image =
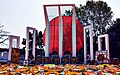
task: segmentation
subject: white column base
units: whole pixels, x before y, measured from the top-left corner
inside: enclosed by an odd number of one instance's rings
[[[28,60],[24,60],[23,64],[26,65],[28,65]]]

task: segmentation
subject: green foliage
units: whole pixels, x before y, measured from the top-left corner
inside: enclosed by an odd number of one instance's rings
[[[42,31],[37,32],[39,31],[37,31],[36,38],[36,46],[37,46],[41,49],[43,49],[44,45],[43,42],[43,36]]]
[[[106,2],[101,1],[97,1],[89,0],[86,2],[86,5],[81,5],[81,3],[79,7],[76,7],[76,18],[81,22],[83,26],[92,25],[93,25],[93,28],[94,36],[96,36],[100,34],[104,34],[108,31],[106,30],[109,29],[113,24],[112,18],[113,16],[113,12],[112,12],[110,7],[108,6]],[[66,9],[65,15],[70,16],[72,16],[72,11],[70,10],[67,11]]]
[[[108,28],[112,25],[112,21],[113,13],[111,10],[111,9],[107,4],[106,2],[100,1],[94,1],[90,0],[92,1],[87,1],[85,6],[82,6],[81,9],[83,9],[79,11],[81,11],[81,16],[82,20],[85,24],[83,25],[93,25],[93,30],[96,36],[97,35],[106,33]]]
[[[98,50],[97,37],[98,35],[107,33],[108,29],[109,29],[113,26],[113,22],[112,17],[113,17],[113,13],[111,9],[111,7],[109,7],[107,3],[103,1],[99,0],[99,1],[88,0],[85,5],[81,5],[81,3],[78,8],[76,5],[76,19],[77,19],[82,23],[83,27],[86,26],[92,25],[93,26],[92,30],[93,36],[94,53]],[[66,10],[64,15],[68,16],[72,16],[72,11],[70,10]],[[87,39],[89,39],[89,33],[86,29]],[[89,40],[86,41],[88,42],[87,45],[88,43],[87,48],[88,46],[87,50],[89,50]]]
[[[120,48],[120,19],[116,19],[118,20],[114,21],[114,25],[109,29],[107,33],[109,34],[109,38],[110,48],[110,57],[113,58],[119,57],[120,59],[120,50],[119,52]]]
[[[42,31],[39,31],[39,33],[36,29],[36,48],[44,49],[43,48],[44,46],[43,41],[43,37],[42,39],[43,36]],[[29,48],[31,49],[32,47],[33,39],[33,35],[30,31],[29,34],[29,41],[30,39],[29,46],[30,44]],[[26,45],[26,40],[27,39],[23,38],[22,43],[24,45]]]

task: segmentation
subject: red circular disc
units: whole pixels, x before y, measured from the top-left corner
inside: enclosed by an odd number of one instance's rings
[[[62,16],[63,30],[63,53],[66,51],[70,51],[68,52],[72,53],[72,17],[68,16]],[[50,53],[54,52],[52,51],[57,51],[59,55],[59,17],[57,17],[53,19],[50,21],[50,44],[49,45],[50,49]],[[82,47],[83,43],[83,28],[80,22],[78,21],[80,20],[76,20],[76,49],[77,51]],[[45,28],[43,36],[43,41],[45,45],[45,36],[46,30]]]

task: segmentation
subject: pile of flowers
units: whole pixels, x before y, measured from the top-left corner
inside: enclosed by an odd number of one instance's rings
[[[120,65],[105,64],[97,65],[82,65],[84,64],[76,65],[72,64],[60,65],[50,64],[42,65],[28,66],[16,64],[9,64],[11,65],[3,64],[5,65],[1,65],[0,68],[0,75],[47,75],[51,74],[60,75],[58,74],[63,75],[111,75],[120,74]]]

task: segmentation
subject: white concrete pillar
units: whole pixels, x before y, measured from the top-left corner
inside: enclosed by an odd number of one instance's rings
[[[20,37],[18,37],[17,40],[17,48],[20,48]]]
[[[36,29],[31,27],[27,27],[26,30],[26,46],[25,55],[25,59],[24,64],[28,64],[28,60],[29,48],[29,30],[32,30],[33,32],[33,40],[32,53],[35,59],[35,54],[36,42]]]
[[[46,6],[44,4],[44,13],[46,26],[46,31],[45,35],[46,33],[45,38],[45,57],[49,57],[49,48],[50,50],[49,46],[50,42],[49,44],[50,36],[50,28],[49,21],[47,13]]]
[[[59,19],[59,57],[62,58],[62,51],[63,47],[62,49],[63,41],[63,29],[62,18],[60,6],[58,6]]]
[[[102,39],[98,38],[98,51],[102,50],[101,47],[101,40]]]
[[[9,38],[9,49],[8,56],[8,60],[11,61],[11,56],[12,52],[11,54],[12,50],[12,47],[13,39],[16,39],[17,41],[17,45],[16,43],[17,46],[15,47],[20,48],[20,37],[18,36],[10,35]]]
[[[92,29],[92,25],[89,29],[90,35],[90,60],[94,60],[94,56],[93,47],[93,38]]]
[[[25,56],[25,60],[28,61],[29,48],[29,30],[27,26],[26,31],[26,45]]]
[[[85,46],[87,46],[86,42],[87,44],[86,39],[86,28],[84,28],[84,64],[86,64],[86,54],[87,56],[86,52],[87,54],[86,50],[87,52],[87,47]]]
[[[35,55],[36,43],[36,29],[34,27],[33,32],[33,49],[32,53],[35,59]]]
[[[101,51],[102,51],[102,49],[101,38],[105,37],[105,50],[109,51],[108,52],[108,54],[107,58],[110,59],[109,48],[109,35],[107,34],[103,34],[105,35],[99,35],[98,38],[98,50]]]
[[[87,47],[86,34],[86,29],[88,29],[90,33],[89,35],[90,37],[90,60],[94,60],[93,45],[93,37],[92,30],[92,26],[85,26],[84,29],[84,64],[86,64],[86,59],[87,51]]]
[[[72,18],[72,56],[75,57],[76,57],[76,17],[75,6],[71,6],[74,7],[72,9],[73,13]]]
[[[109,47],[109,35],[107,33],[105,39],[106,50],[108,50],[108,57],[106,58],[110,59]]]
[[[11,57],[12,47],[12,38],[13,37],[9,36],[9,49],[8,56],[8,60],[11,61]]]

